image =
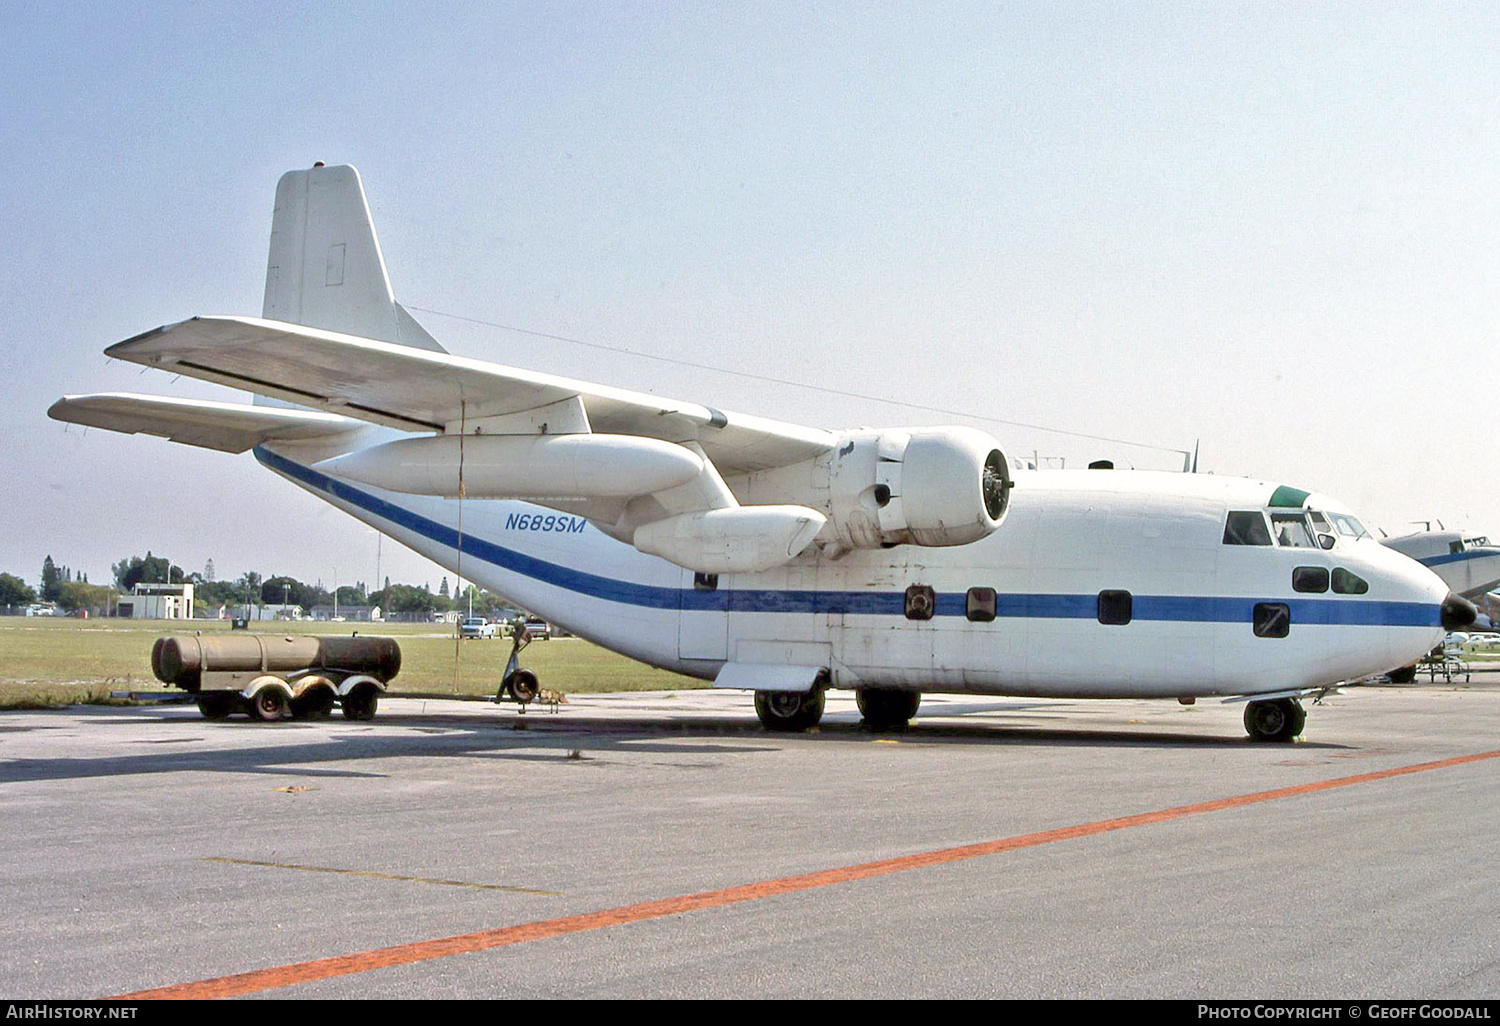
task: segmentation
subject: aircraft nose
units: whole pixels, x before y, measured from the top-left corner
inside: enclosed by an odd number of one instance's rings
[[[1458,630],[1471,626],[1479,614],[1476,606],[1460,596],[1450,591],[1440,606],[1442,627],[1450,631]]]

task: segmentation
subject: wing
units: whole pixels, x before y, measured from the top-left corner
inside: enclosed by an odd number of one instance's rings
[[[110,356],[409,431],[457,431],[459,426],[531,416],[536,420],[553,414],[576,430],[649,437],[677,443],[697,443],[725,476],[799,463],[828,451],[835,443],[831,432],[756,417],[462,357],[264,319],[233,317],[199,317],[150,331],[108,348]]]
[[[127,433],[145,433],[178,442],[239,454],[267,441],[299,441],[353,431],[363,426],[360,420],[323,412],[118,393],[66,396],[49,407],[48,415],[55,420]]]

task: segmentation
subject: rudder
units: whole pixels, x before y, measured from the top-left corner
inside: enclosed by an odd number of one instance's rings
[[[278,182],[270,244],[263,313],[266,318],[441,352],[446,351],[395,300],[358,171],[350,165],[329,166],[315,165],[312,169],[288,171]]]

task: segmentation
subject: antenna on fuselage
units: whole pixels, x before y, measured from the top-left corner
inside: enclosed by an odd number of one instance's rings
[[[1184,451],[1184,464],[1183,473],[1198,473],[1198,455],[1201,439],[1195,439],[1194,447],[1191,453]]]

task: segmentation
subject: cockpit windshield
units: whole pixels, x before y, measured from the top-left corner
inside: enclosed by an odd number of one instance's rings
[[[1278,545],[1285,547],[1304,548],[1318,548],[1306,517],[1300,513],[1271,513],[1273,533]]]
[[[1352,538],[1370,538],[1371,536],[1358,519],[1350,515],[1329,512],[1327,516],[1334,525],[1340,535]]]

